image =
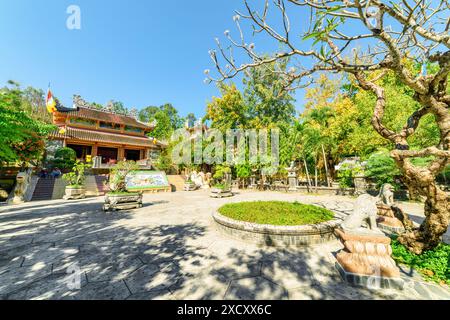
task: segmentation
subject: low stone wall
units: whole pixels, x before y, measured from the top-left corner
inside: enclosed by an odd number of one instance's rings
[[[317,187],[317,189],[313,186],[314,187],[302,186],[297,186],[297,191],[305,193],[314,193],[322,195],[354,195],[355,191],[355,190],[351,188],[345,189],[337,187],[322,187],[324,186]]]
[[[314,225],[294,226],[282,226],[264,225],[234,220],[224,216],[217,212],[213,212],[213,218],[219,230],[225,234],[234,238],[245,241],[261,245],[280,247],[299,246],[304,246],[318,244],[333,241],[337,239],[334,234],[334,230],[342,221],[338,219]]]

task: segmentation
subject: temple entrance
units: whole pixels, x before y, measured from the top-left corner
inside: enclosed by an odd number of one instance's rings
[[[98,156],[102,157],[102,163],[105,164],[112,164],[117,163],[118,157],[118,149],[116,148],[98,147],[97,156]]]
[[[88,155],[92,155],[92,147],[90,146],[78,145],[68,144],[67,147],[73,149],[76,153],[77,160],[78,159],[80,159],[85,160]]]
[[[141,160],[140,157],[140,150],[128,150],[126,149],[124,154],[127,161],[128,160],[133,161],[137,161]]]

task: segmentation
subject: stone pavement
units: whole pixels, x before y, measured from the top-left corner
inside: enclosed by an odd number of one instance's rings
[[[411,270],[401,270],[407,282],[406,290],[400,292],[389,290],[378,291],[350,287],[342,282],[334,266],[334,255],[342,246],[337,242],[312,247],[281,249],[260,247],[228,238],[217,231],[211,216],[212,212],[225,203],[241,201],[264,200],[286,200],[317,204],[333,210],[342,217],[352,210],[352,199],[344,197],[310,196],[270,192],[239,192],[235,197],[227,199],[211,199],[205,191],[145,195],[143,209],[106,214],[101,211],[102,198],[71,201],[33,202],[18,206],[0,206],[0,299],[298,299],[450,299],[450,292],[448,288],[424,282],[416,272]]]

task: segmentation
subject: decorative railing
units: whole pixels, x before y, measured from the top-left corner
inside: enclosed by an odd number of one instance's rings
[[[117,164],[117,161],[113,161],[108,163],[103,163],[103,159],[101,156],[97,156],[92,158],[92,168],[95,169],[110,169],[114,168]],[[153,161],[149,159],[145,159],[143,160],[136,161],[136,162],[142,170],[143,169],[152,169],[153,167]]]

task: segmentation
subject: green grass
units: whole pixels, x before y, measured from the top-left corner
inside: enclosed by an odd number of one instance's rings
[[[393,257],[396,262],[412,267],[422,274],[424,278],[438,283],[450,285],[450,245],[442,243],[436,248],[419,255],[410,252],[404,246],[394,239],[392,242]]]
[[[234,203],[225,205],[219,209],[219,213],[234,220],[243,221],[260,224],[276,225],[281,226],[291,226],[315,224],[332,220],[335,216],[331,211],[315,206],[302,204],[297,202],[263,201],[256,202],[250,202]]]

